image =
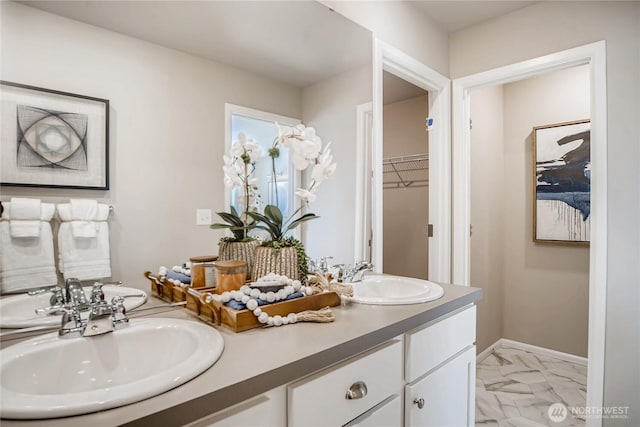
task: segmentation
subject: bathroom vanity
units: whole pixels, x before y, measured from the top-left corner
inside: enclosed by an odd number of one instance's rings
[[[288,326],[235,333],[222,329],[226,348],[217,363],[192,381],[160,395],[122,407],[90,414],[59,419],[24,421],[2,420],[3,426],[156,426],[219,426],[252,425],[284,426],[331,425],[367,426],[384,425],[426,426],[431,425],[473,425],[475,374],[475,302],[481,298],[481,289],[443,284],[445,295],[438,300],[421,304],[389,306],[348,304],[333,308],[337,320],[331,324],[300,323]],[[194,318],[185,310],[173,310],[156,315],[162,317]],[[152,364],[153,360],[142,361]]]

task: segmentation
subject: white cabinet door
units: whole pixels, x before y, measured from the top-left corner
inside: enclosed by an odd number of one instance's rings
[[[475,368],[476,348],[473,346],[464,352],[419,380],[405,386],[405,426],[436,427],[450,427],[474,426],[475,410]]]

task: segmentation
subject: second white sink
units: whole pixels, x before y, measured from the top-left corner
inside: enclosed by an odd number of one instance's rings
[[[368,275],[360,282],[353,284],[354,294],[350,299],[351,301],[362,304],[395,305],[413,304],[426,302],[438,299],[444,295],[444,290],[440,285],[426,280],[419,279],[400,276],[386,275]]]
[[[39,326],[59,326],[61,321],[61,315],[40,316],[35,314],[36,309],[50,306],[50,300],[51,293],[47,292],[42,294],[31,296],[24,294],[9,296],[0,299],[0,328],[21,328]],[[133,288],[120,286],[104,285],[103,289],[106,301],[110,302],[114,296],[125,296],[124,306],[127,310],[131,310],[140,306],[146,302],[147,298],[147,294],[143,291]],[[90,295],[91,291],[91,287],[84,287],[85,294]],[[87,313],[81,313],[86,317]],[[135,295],[135,297],[129,297]]]

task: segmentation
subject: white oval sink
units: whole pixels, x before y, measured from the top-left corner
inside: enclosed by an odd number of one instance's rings
[[[36,309],[50,306],[50,302],[51,292],[32,296],[24,294],[9,296],[0,299],[0,328],[20,328],[51,325],[56,326],[60,325],[61,321],[61,315],[57,315],[41,316],[34,313]],[[105,300],[109,302],[115,296],[123,296],[140,295],[133,297],[125,297],[124,304],[126,309],[131,310],[140,306],[146,302],[147,298],[146,292],[134,288],[109,285],[104,285],[102,289],[105,295]],[[84,287],[85,294],[91,295],[91,287]],[[85,313],[81,313],[85,319],[89,315]]]
[[[391,305],[416,304],[435,300],[443,296],[444,292],[443,288],[438,284],[425,280],[400,276],[386,275],[366,275],[362,281],[353,284],[354,296],[348,299],[354,302],[364,304]]]
[[[59,338],[57,332],[45,335],[16,344],[0,351],[0,418],[19,419],[44,419],[84,414],[129,404],[157,395],[189,381],[213,365],[219,359],[224,347],[224,341],[219,332],[211,327],[194,321],[164,318],[132,319],[128,327],[94,337],[77,337]]]

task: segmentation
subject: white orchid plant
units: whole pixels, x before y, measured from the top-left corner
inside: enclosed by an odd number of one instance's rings
[[[300,171],[313,167],[309,184],[306,188],[297,188],[295,193],[303,203],[288,219],[284,218],[278,206],[274,205],[267,205],[264,210],[264,215],[254,211],[247,214],[258,223],[255,227],[268,231],[272,242],[296,245],[296,242],[285,242],[286,234],[304,222],[319,217],[312,213],[305,213],[296,218],[309,204],[315,201],[317,189],[322,182],[333,174],[336,168],[330,148],[330,142],[322,149],[322,141],[313,127],[307,127],[301,124],[293,127],[277,125],[278,134],[268,152],[272,160],[272,172],[275,177],[275,159],[279,157],[281,146],[289,149],[294,168]],[[277,185],[274,179],[274,191],[277,201]]]
[[[251,228],[265,229],[276,246],[287,246],[286,234],[304,222],[319,217],[312,213],[300,213],[311,203],[315,201],[318,188],[322,182],[331,176],[336,169],[329,143],[323,148],[321,139],[313,128],[301,124],[293,127],[277,125],[278,134],[267,153],[271,160],[273,177],[276,176],[275,160],[280,156],[280,150],[283,146],[289,150],[294,168],[300,172],[312,167],[308,185],[303,188],[296,188],[295,193],[303,203],[289,218],[285,219],[277,205],[266,205],[262,214],[257,212],[261,199],[254,174],[256,162],[263,156],[262,148],[253,140],[241,134],[231,147],[230,154],[224,156],[225,185],[230,188],[241,188],[244,200],[244,209],[240,216],[232,206],[231,213],[221,212],[217,214],[225,220],[226,224],[214,224],[211,228],[229,228],[234,234],[234,240],[240,241],[249,239],[248,233]],[[278,201],[276,179],[273,180],[275,200]]]
[[[211,224],[212,229],[229,229],[233,234],[232,241],[244,241],[253,240],[247,233],[256,226],[255,222],[249,214],[252,209],[256,210],[260,202],[260,195],[257,191],[257,179],[253,176],[255,169],[255,164],[263,155],[261,147],[252,139],[248,139],[244,133],[240,133],[237,140],[232,144],[229,155],[223,155],[223,166],[225,186],[229,188],[241,188],[244,201],[244,208],[241,215],[232,205],[229,212],[216,212],[226,223]]]

